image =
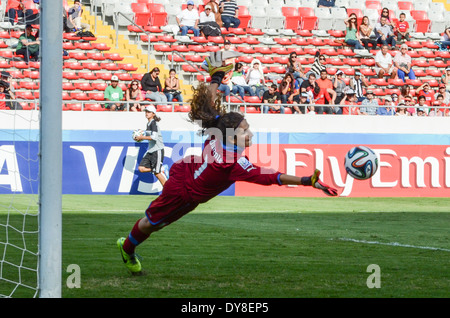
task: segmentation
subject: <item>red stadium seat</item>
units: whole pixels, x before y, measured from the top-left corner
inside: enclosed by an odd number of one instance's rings
[[[88,95],[90,100],[103,101],[104,99],[104,93],[102,92],[96,92],[92,93],[89,93]]]
[[[75,90],[76,89],[84,91],[90,91],[94,90],[90,83],[84,82],[76,82],[78,83],[74,83]]]
[[[240,20],[240,24],[239,27],[244,29],[247,28],[251,19],[251,16],[247,7],[245,6],[238,6],[238,19]]]
[[[125,58],[120,55],[121,54],[115,53],[104,53],[105,58],[110,60],[113,61],[121,61]]]
[[[146,3],[131,3],[131,8],[135,16],[134,21],[137,25],[141,26],[145,26],[149,24],[149,22],[151,15],[149,8],[148,8]]]
[[[63,91],[68,90],[75,90],[74,84],[70,82],[64,82],[63,81],[62,86]]]
[[[398,1],[398,9],[402,11],[409,11],[414,10],[414,7],[412,2],[410,1]]]
[[[298,8],[300,19],[300,29],[309,31],[311,30],[315,30],[317,27],[317,23],[318,17],[316,17],[314,12],[314,8],[306,7],[300,7]]]
[[[411,10],[410,13],[412,17],[416,22],[416,32],[420,32],[425,33],[429,32],[431,23],[431,20],[429,19],[426,11],[418,10]]]
[[[97,79],[97,77],[95,73],[93,72],[79,72],[78,74],[80,78],[87,80],[91,80],[92,81]]]
[[[300,22],[300,15],[299,11],[297,7],[282,7],[282,12],[286,20],[285,21],[285,29],[297,30],[299,28]]]
[[[167,24],[167,14],[164,8],[164,5],[159,3],[148,3],[147,6],[151,14],[149,24],[153,26],[159,26],[157,27],[163,26]]]

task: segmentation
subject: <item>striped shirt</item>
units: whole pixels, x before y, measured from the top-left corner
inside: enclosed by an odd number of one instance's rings
[[[229,16],[234,17],[236,14],[236,12],[239,8],[235,0],[231,0],[227,1],[223,0],[219,2],[219,7],[222,8],[222,3],[223,5],[223,10],[222,15],[225,16]]]

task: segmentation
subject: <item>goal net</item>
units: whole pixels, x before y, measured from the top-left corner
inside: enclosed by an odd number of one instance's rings
[[[0,110],[0,243],[0,297],[36,297],[38,290],[38,235],[39,231],[38,212],[38,181],[39,161],[38,157],[39,141],[39,126],[38,111],[34,110],[21,111],[9,110]]]

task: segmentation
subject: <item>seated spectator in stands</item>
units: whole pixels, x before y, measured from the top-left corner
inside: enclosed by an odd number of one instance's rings
[[[216,23],[220,26],[218,27],[222,27],[221,13],[219,11],[219,3],[218,5],[219,0],[211,0],[205,4],[211,6],[212,13],[214,14]]]
[[[80,0],[75,0],[74,3],[73,7],[71,7],[68,11],[68,18],[67,22],[68,26],[71,30],[76,31],[84,30],[89,31],[90,27],[90,25],[82,22],[82,17],[83,9]]]
[[[435,101],[434,93],[433,89],[432,91],[428,82],[423,83],[420,87],[416,89],[416,95],[420,97],[421,96],[425,96],[426,102],[425,100],[426,105],[431,106],[433,105]]]
[[[302,109],[305,114],[309,112],[308,111],[316,113],[315,112],[314,105],[310,105],[310,101],[308,93],[304,92],[300,94],[299,108]]]
[[[319,0],[318,3],[317,7],[322,8],[328,8],[335,7],[335,0]]]
[[[252,61],[249,69],[246,76],[246,80],[249,86],[251,86],[254,91],[254,96],[257,96],[261,98],[264,92],[268,89],[265,84],[264,72],[261,63],[258,59],[253,59]]]
[[[169,72],[169,76],[165,81],[164,93],[166,97],[168,102],[172,102],[175,98],[181,104],[183,101],[183,97],[180,88],[180,84],[179,80],[176,75],[176,70],[174,69],[170,69]]]
[[[435,95],[435,99],[436,101],[439,94],[443,96],[443,103],[446,104],[450,104],[450,93],[447,92],[445,84],[439,84],[438,91]]]
[[[450,66],[447,66],[447,67],[444,73],[441,77],[441,82],[446,85],[446,90],[449,94],[450,92]]]
[[[406,109],[406,104],[403,102],[401,102],[397,105],[396,116],[411,116],[411,115]]]
[[[345,95],[344,91],[347,86],[344,80],[342,79],[344,74],[342,70],[338,70],[335,74],[333,80],[332,79],[333,85],[333,87],[336,93],[336,97],[335,102],[337,104],[339,104],[342,99]]]
[[[365,76],[361,73],[359,69],[358,68],[355,72],[354,78],[350,80],[350,85],[349,85],[352,90],[354,90],[356,98],[357,98],[357,102],[361,102],[366,98],[364,95],[364,87],[368,88],[369,84]]]
[[[417,116],[423,117],[427,117],[428,116],[424,108],[418,108],[417,111]]]
[[[219,85],[218,89],[222,94],[224,97],[225,98],[229,96],[230,96],[231,91],[232,87],[231,79],[233,72],[232,70],[226,74],[222,80],[221,84]]]
[[[235,0],[222,0],[219,4],[219,11],[221,14],[221,18],[223,25],[228,31],[230,27],[237,28],[238,28],[240,24],[240,20],[238,18],[239,9],[237,4]]]
[[[300,86],[301,84],[305,78],[304,70],[303,69],[300,62],[299,62],[297,58],[297,54],[294,50],[293,52],[291,52],[288,59],[287,68],[287,73],[289,73],[293,74],[295,79],[298,81]]]
[[[390,25],[387,24],[387,22],[386,17],[381,16],[380,21],[375,26],[375,31],[374,31],[377,38],[377,43],[382,45],[385,44],[390,46],[391,47],[395,47],[396,45],[394,34]]]
[[[404,99],[408,99],[412,100],[413,98],[413,97],[410,91],[411,91],[411,89],[409,85],[403,85],[400,89],[401,95],[400,93],[399,100],[401,102],[406,100]]]
[[[377,42],[376,40],[371,38],[373,28],[374,27],[370,26],[370,22],[368,16],[364,16],[362,19],[361,25],[359,27],[359,37],[361,42],[366,50],[370,50],[369,44],[371,44],[372,48],[372,49],[376,50],[378,49]]]
[[[317,79],[319,77],[322,70],[326,70],[326,59],[325,55],[321,55],[319,50],[317,50],[315,54],[314,62],[309,72],[307,72],[305,76],[307,80],[309,77],[309,75],[312,71],[316,76]]]
[[[381,10],[380,18],[379,16],[377,23],[378,22],[380,22],[383,17],[386,18],[386,24],[391,27],[391,30],[394,31],[395,25],[394,21],[391,21],[390,16],[390,12],[388,8],[386,7]]]
[[[399,78],[397,72],[398,70],[394,65],[393,59],[391,55],[388,51],[388,45],[382,45],[381,51],[377,52],[376,56],[375,57],[375,71],[377,74],[378,78],[384,78],[385,75],[390,75],[390,78],[393,79]]]
[[[438,94],[436,101],[433,103],[432,108],[430,108],[429,116],[438,117],[443,117],[445,112],[447,111],[447,105],[443,101],[443,96],[440,94]]]
[[[24,24],[26,24],[39,23],[38,18],[34,13],[32,9],[26,9],[25,5],[22,0],[19,0],[18,5],[17,7],[12,7],[8,10],[7,14],[9,22],[10,22],[13,26],[17,15],[18,20],[19,18],[23,18],[24,20]]]
[[[410,41],[409,30],[409,24],[406,20],[405,22],[406,16],[406,14],[402,12],[399,16],[399,20],[396,23],[395,29],[397,34],[397,42],[399,42],[403,40]]]
[[[292,103],[293,105],[292,107],[296,113],[301,114],[302,113],[297,105],[300,101],[300,87],[298,84],[298,82],[291,73],[287,73],[281,82],[279,88],[279,92],[281,96],[281,103],[283,104]],[[308,81],[304,81],[302,85],[306,83]],[[314,80],[315,83],[315,77]]]
[[[359,36],[357,22],[357,17],[355,13],[352,13],[348,18],[344,20],[346,27],[346,34],[344,40],[345,43],[350,46],[356,49],[364,49],[363,44],[360,39]]]
[[[328,75],[326,70],[322,70],[320,76],[320,78],[316,80],[316,82],[320,88],[322,90],[328,94],[332,100],[328,101],[325,93],[324,95],[329,105],[334,105],[337,95],[335,91],[334,90],[332,81],[328,78]],[[333,112],[333,107],[329,106],[331,107],[322,107],[318,109],[317,110],[319,114],[322,114],[323,112],[327,114],[332,114]]]
[[[18,102],[12,101],[16,98],[15,97],[14,93],[10,90],[10,86],[8,82],[1,80],[0,81],[0,110],[5,109],[13,109],[11,110],[18,109],[22,109],[22,108]]]
[[[12,77],[10,73],[6,71],[1,71],[0,74],[0,80],[5,82],[7,85],[6,91],[11,93],[14,94],[15,90],[14,86],[15,82],[13,82]]]
[[[397,106],[399,103],[399,99],[398,94],[394,93],[392,93],[391,96],[392,101],[395,106]]]
[[[200,14],[199,22],[198,26],[200,31],[206,39],[210,36],[220,36],[221,34],[221,30],[219,25],[216,21],[216,17],[212,11],[212,5],[208,4],[207,4],[204,9]]]
[[[387,96],[386,98],[385,96],[385,102],[384,106],[382,106],[378,107],[377,111],[377,115],[395,115],[395,111],[391,96]]]
[[[364,115],[376,115],[378,107],[378,100],[374,98],[374,95],[372,90],[367,90],[366,95],[366,99],[362,101],[360,109],[361,114]]]
[[[264,102],[263,109],[263,113],[268,113],[269,111],[276,112],[283,114],[285,113],[285,109],[283,105],[281,105],[281,98],[280,94],[277,90],[277,85],[273,84],[269,86],[268,90],[264,92],[262,99],[263,104]]]
[[[132,80],[130,84],[125,93],[125,98],[129,103],[128,102],[129,111],[141,111],[141,104],[138,102],[142,102],[144,100],[144,96],[140,88],[140,82],[136,80]],[[131,101],[136,101],[134,102]]]
[[[114,74],[111,78],[111,84],[107,87],[106,88],[104,92],[104,99],[107,101],[114,102],[112,103],[106,103],[104,108],[114,111],[118,110],[119,111],[123,110],[123,103],[119,103],[124,100],[124,94],[122,89],[119,85],[118,87],[119,80],[117,76]]]
[[[167,103],[167,98],[163,92],[162,86],[159,77],[160,71],[158,67],[154,67],[149,73],[144,74],[141,80],[141,87],[145,94],[145,98],[156,102],[157,103]]]
[[[397,53],[394,58],[394,64],[397,68],[398,77],[404,81],[405,82],[405,78],[406,74],[410,79],[416,79],[415,74],[411,67],[411,59],[410,55],[407,54],[408,50],[408,46],[406,44],[402,44],[401,47],[400,52]]]
[[[317,93],[314,89],[313,94],[313,98],[312,103],[314,106],[315,104],[314,109],[317,114],[332,114],[333,112],[334,107],[328,106],[319,106],[322,105],[332,105],[335,103],[334,102],[330,95],[327,91],[326,89],[319,89],[319,93]]]
[[[35,60],[37,60],[39,56],[39,47],[40,41],[36,36],[32,34],[33,27],[31,25],[27,25],[26,28],[25,33],[21,34],[18,40],[18,44],[16,48],[16,55],[24,55],[24,61],[28,64],[30,57]]]
[[[426,99],[424,95],[423,97],[423,95],[418,97],[418,103],[414,106],[416,106],[416,109],[420,109],[419,108],[424,110],[427,115],[427,111],[425,111],[429,108],[428,107],[426,104]]]
[[[442,33],[441,42],[441,47],[447,48],[447,50],[450,50],[450,26],[447,26],[443,34]]]
[[[232,86],[232,93],[234,94],[238,93],[242,100],[244,99],[246,93],[247,93],[251,96],[255,96],[255,92],[253,91],[252,87],[247,84],[246,78],[243,64],[239,62],[235,64],[235,68],[231,78]]]
[[[199,19],[199,15],[198,10],[194,8],[194,1],[190,0],[187,3],[187,8],[183,10],[176,16],[176,20],[180,28],[182,36],[186,36],[189,30],[193,31],[195,37],[198,37],[200,35],[200,31],[198,27]]]
[[[403,99],[403,101],[405,104],[407,112],[412,116],[417,114],[416,108],[414,106],[414,99],[411,97],[407,97]]]
[[[355,93],[352,89],[348,89],[347,91],[346,89],[346,94],[342,100],[341,100],[340,104],[342,107],[342,114],[345,115],[360,115],[361,113],[357,103],[357,99]]]

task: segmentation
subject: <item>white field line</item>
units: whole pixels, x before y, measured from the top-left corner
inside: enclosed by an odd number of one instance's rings
[[[399,247],[412,248],[430,250],[441,251],[450,252],[450,249],[432,247],[424,246],[418,246],[406,244],[402,244],[397,242],[383,243],[384,242],[373,241],[359,240],[348,238],[339,238],[336,240],[345,241],[359,243],[363,244],[367,244],[382,245]]]

